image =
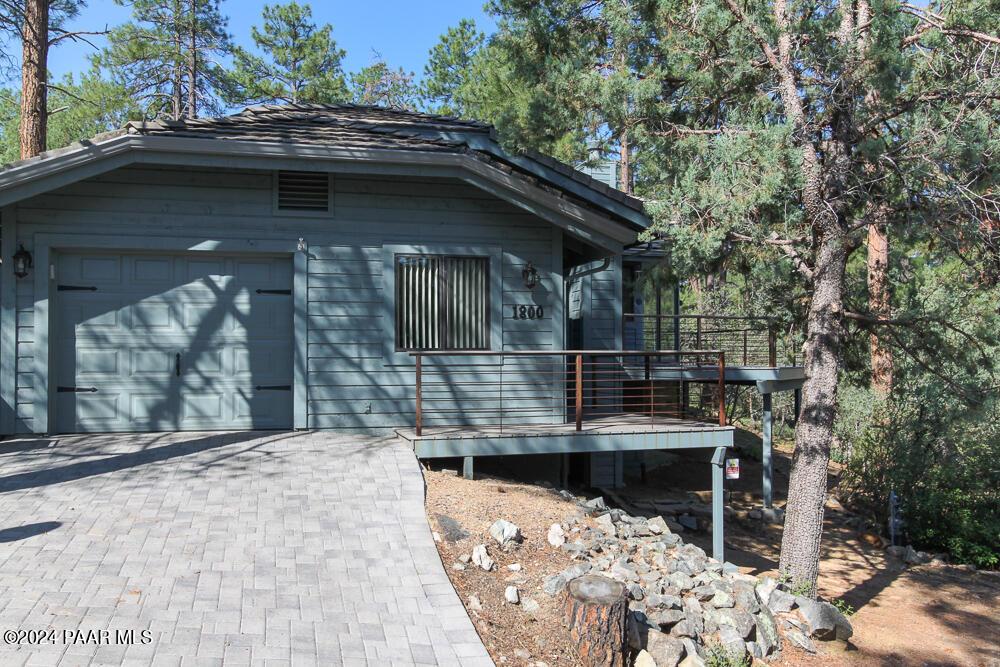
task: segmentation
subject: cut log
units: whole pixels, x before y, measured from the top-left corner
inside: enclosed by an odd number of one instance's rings
[[[607,666],[612,667],[623,667],[625,663],[627,600],[625,588],[621,583],[603,576],[586,575],[571,580],[565,589],[564,608],[564,621],[576,646],[581,662],[589,667]]]

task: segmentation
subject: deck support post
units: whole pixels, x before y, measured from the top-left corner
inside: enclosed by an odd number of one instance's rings
[[[711,462],[713,467],[712,472],[712,557],[721,563],[724,563],[724,474],[726,447],[716,447]]]
[[[773,500],[772,483],[773,470],[772,465],[773,415],[771,393],[765,393],[761,395],[763,400],[762,419],[762,487],[763,509],[771,509]]]
[[[463,457],[463,477],[468,480],[474,480],[474,457],[470,456]]]

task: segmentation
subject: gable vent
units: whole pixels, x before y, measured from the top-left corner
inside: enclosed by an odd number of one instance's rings
[[[324,172],[284,171],[278,171],[278,186],[277,205],[279,210],[302,211],[329,211],[329,174]]]

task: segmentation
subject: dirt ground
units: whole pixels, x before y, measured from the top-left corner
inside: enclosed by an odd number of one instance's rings
[[[908,569],[848,524],[849,515],[833,501],[828,505],[821,565],[820,592],[825,599],[841,598],[857,611],[851,618],[856,633],[848,644],[822,643],[822,654],[812,655],[785,646],[779,667],[849,665],[878,666],[940,665],[1000,667],[1000,572],[969,572],[955,567],[922,566]],[[468,595],[478,593],[484,609],[471,615],[494,661],[508,665],[521,665],[541,661],[551,665],[577,665],[572,647],[561,625],[558,603],[541,591],[541,579],[570,565],[569,557],[548,545],[544,537],[551,523],[564,521],[575,512],[575,506],[545,487],[518,482],[488,476],[471,482],[449,473],[425,472],[428,484],[427,507],[434,528],[445,538],[438,514],[457,520],[469,535],[455,542],[443,539],[439,546],[446,568],[468,609]],[[710,490],[710,469],[703,457],[694,454],[650,460],[643,479],[630,479],[618,495],[627,503],[637,499],[686,499],[691,491]],[[776,571],[782,528],[731,517],[726,524],[726,558],[746,572],[757,575]],[[464,572],[449,569],[462,553],[470,554],[474,545],[489,542],[488,527],[500,517],[520,525],[526,541],[515,553],[505,554],[490,546],[501,571],[488,574],[470,565]],[[741,480],[727,482],[731,506],[739,515],[760,504],[760,466],[741,455]],[[502,599],[511,561],[523,565],[522,594],[539,602],[543,608],[533,616]],[[775,453],[775,502],[784,505],[790,462],[790,444],[779,444]],[[710,532],[682,533],[685,540],[710,550]],[[513,655],[516,648],[530,653],[530,659]],[[753,436],[742,432],[738,441],[752,442]]]

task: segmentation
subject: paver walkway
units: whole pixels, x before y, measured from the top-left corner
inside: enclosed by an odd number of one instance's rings
[[[493,665],[440,563],[423,510],[423,479],[413,453],[397,440],[337,436],[330,433],[256,433],[240,432],[78,436],[0,441],[0,631],[46,631],[43,637],[0,638],[0,664],[110,664]]]

